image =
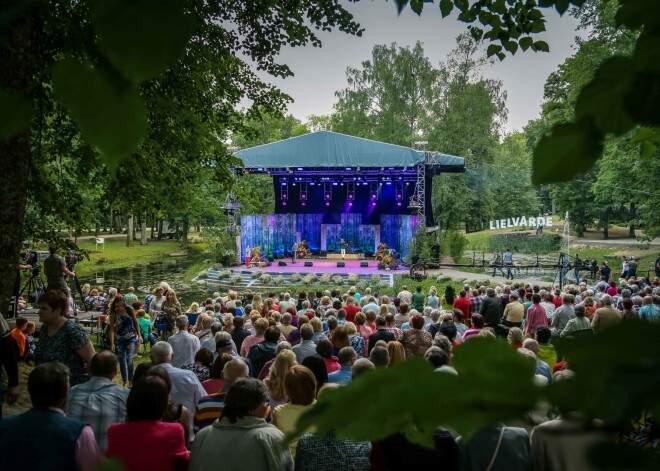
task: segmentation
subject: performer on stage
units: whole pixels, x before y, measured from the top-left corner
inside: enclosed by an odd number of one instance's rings
[[[292,263],[296,263],[297,262],[298,250],[299,246],[297,242],[294,242],[292,249],[293,252],[292,257]]]
[[[245,259],[246,267],[249,268],[250,268],[251,261],[252,257],[252,250],[249,245],[247,245],[245,251]]]
[[[346,252],[347,243],[345,242],[343,238],[341,238],[339,242],[339,245],[342,258],[343,259],[345,258]]]

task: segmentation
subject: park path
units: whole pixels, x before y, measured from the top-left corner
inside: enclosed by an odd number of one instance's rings
[[[630,246],[634,247],[641,243],[642,244],[647,244],[651,246],[660,246],[660,238],[656,238],[651,241],[647,242],[639,242],[638,240],[629,238],[623,239],[594,239],[578,238],[576,239],[571,239],[571,244],[594,245],[611,245]]]
[[[458,279],[464,279],[471,284],[477,281],[482,281],[486,279],[490,280],[492,284],[498,284],[500,285],[518,282],[516,283],[535,283],[548,285],[550,282],[541,280],[540,278],[528,277],[517,277],[512,280],[508,280],[504,277],[499,275],[491,276],[492,273],[474,273],[442,268],[444,269],[437,269],[427,270],[427,274],[436,279],[439,275],[450,277],[455,280]]]

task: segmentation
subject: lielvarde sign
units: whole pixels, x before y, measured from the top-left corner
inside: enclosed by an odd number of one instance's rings
[[[552,217],[528,217],[522,216],[522,217],[502,219],[490,221],[490,230],[498,229],[522,227],[527,227],[536,228],[540,226],[551,227],[552,225]]]

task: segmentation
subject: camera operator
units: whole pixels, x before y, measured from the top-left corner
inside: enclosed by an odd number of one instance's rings
[[[50,256],[44,260],[44,270],[47,280],[47,291],[52,290],[58,290],[67,294],[69,293],[69,289],[66,283],[65,275],[73,277],[75,273],[67,268],[65,260],[61,256],[57,255],[57,247],[49,247]]]

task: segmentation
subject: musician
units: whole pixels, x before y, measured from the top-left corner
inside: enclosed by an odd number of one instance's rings
[[[345,242],[343,238],[341,238],[339,242],[339,245],[342,258],[343,259],[345,258],[346,252],[347,243]]]
[[[298,241],[294,242],[292,249],[293,252],[292,257],[292,263],[293,263],[297,262],[298,252],[299,246],[297,242]]]

